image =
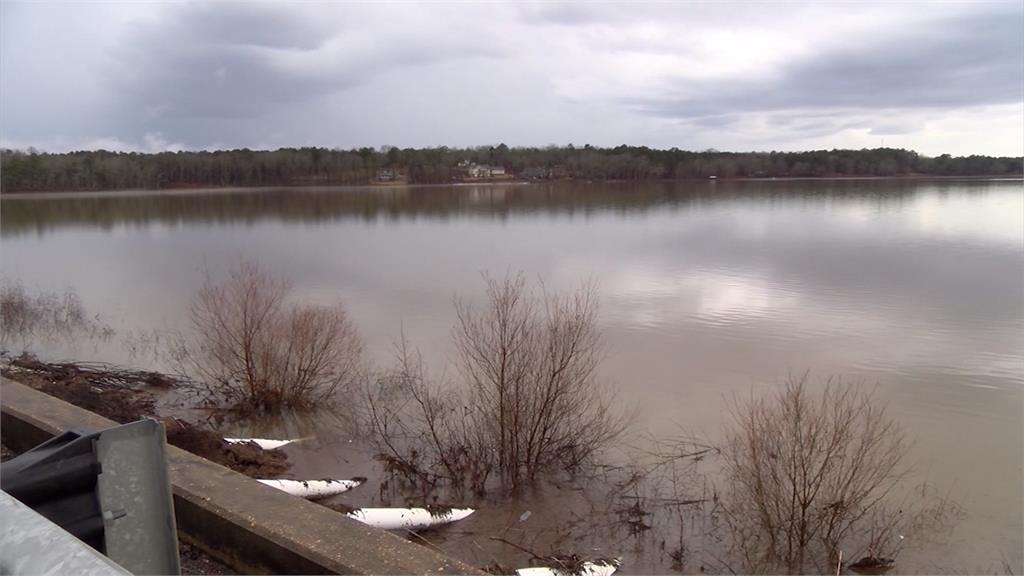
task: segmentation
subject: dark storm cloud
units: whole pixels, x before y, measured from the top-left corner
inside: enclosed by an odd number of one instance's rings
[[[764,126],[779,133],[798,133],[806,137],[813,137],[825,135],[848,129],[866,128],[870,127],[861,120],[852,120],[832,114],[785,112],[787,113],[771,113],[763,117]],[[738,130],[749,129],[750,118],[745,113],[701,116],[686,120],[688,125],[710,130]],[[907,124],[893,122],[884,126],[871,126],[869,133],[874,134],[895,134],[905,132]]]
[[[207,43],[245,46],[310,50],[320,47],[331,35],[332,29],[343,26],[340,22],[327,22],[302,17],[296,11],[271,4],[253,3],[218,3],[214,4],[185,4],[176,12],[169,13],[168,21],[158,24],[175,35],[184,33]]]
[[[110,55],[115,64],[109,71],[109,79],[120,94],[118,105],[122,113],[129,114],[131,123],[163,117],[237,117],[257,115],[269,104],[296,100],[315,95],[326,89],[343,87],[354,82],[354,70],[339,67],[334,75],[317,75],[275,63],[274,59],[292,54],[311,53],[329,39],[326,31],[286,9],[260,4],[217,3],[208,5],[185,4],[170,11],[163,19],[142,23],[128,30],[120,43],[112,49]]]
[[[241,118],[258,116],[281,104],[308,101],[366,83],[378,73],[404,67],[429,65],[449,58],[492,57],[499,53],[493,46],[468,45],[455,37],[429,43],[413,34],[397,38],[360,21],[359,14],[346,14],[344,10],[308,11],[285,4],[220,3],[173,6],[164,17],[131,30],[111,54],[117,63],[109,76],[122,95],[118,106],[131,115],[130,122],[149,121],[159,125],[161,119],[202,118]],[[173,125],[161,128],[173,130]]]
[[[850,39],[837,48],[824,47],[810,58],[796,59],[762,78],[738,78],[707,80],[679,80],[673,84],[677,97],[630,98],[624,101],[652,115],[675,118],[715,117],[721,114],[823,108],[846,109],[894,109],[943,108],[1020,102],[1024,96],[1024,38],[1021,5],[999,5],[996,10],[947,20],[940,25],[924,29],[901,29],[894,35]]]

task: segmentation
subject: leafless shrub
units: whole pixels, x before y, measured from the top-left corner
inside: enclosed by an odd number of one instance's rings
[[[397,351],[396,365],[378,377],[375,395],[372,388],[367,390],[370,421],[383,450],[381,458],[390,472],[414,484],[432,487],[443,480],[454,486],[468,487],[482,494],[494,466],[492,452],[473,407],[465,402],[454,387],[432,380],[427,374],[420,356],[410,351],[404,338]]]
[[[613,410],[608,392],[600,387],[596,374],[602,354],[602,343],[596,326],[597,296],[593,284],[584,285],[571,293],[555,293],[544,291],[539,295],[528,290],[523,275],[498,280],[485,275],[487,301],[481,311],[459,300],[456,304],[458,322],[454,332],[460,369],[497,457],[497,467],[504,480],[514,486],[524,479],[533,480],[539,473],[556,465],[571,467],[578,465],[618,436],[623,431],[623,418]]]
[[[595,379],[602,348],[596,326],[596,296],[590,285],[569,294],[529,292],[521,275],[499,281],[485,275],[487,303],[479,310],[461,301],[456,302],[457,321],[454,331],[460,380],[455,386],[429,381],[419,360],[411,361],[403,343],[397,367],[378,381],[376,390],[368,396],[373,429],[390,458],[400,460],[407,469],[439,471],[446,480],[482,491],[493,470],[506,487],[515,487],[553,469],[577,467],[618,436],[624,428],[624,418],[612,408],[611,396]]]
[[[177,343],[174,355],[182,371],[213,401],[250,409],[267,410],[283,407],[309,408],[331,398],[340,389],[349,389],[362,371],[362,341],[341,303],[331,307],[288,303],[289,283],[265,272],[253,263],[243,262],[230,271],[222,282],[216,283],[209,277],[193,299],[190,315],[193,333]]]
[[[781,391],[769,398],[754,399],[733,408],[734,421],[728,433],[723,451],[727,486],[725,509],[734,547],[739,551],[745,572],[821,573],[834,571],[840,549],[848,559],[860,549],[879,556],[897,551],[882,549],[892,538],[899,519],[897,511],[885,507],[886,501],[906,474],[903,462],[907,450],[902,431],[862,387],[830,379],[819,396],[808,392],[806,376],[790,379]]]
[[[650,550],[653,545],[672,571],[685,572],[728,569],[722,558],[722,535],[718,495],[714,483],[715,475],[707,466],[717,472],[720,462],[720,450],[699,437],[684,433],[673,437],[647,436],[639,437],[637,443],[623,447],[631,462],[624,466],[608,466],[602,485],[609,487],[603,498],[612,504],[620,534],[630,537],[639,549]]]

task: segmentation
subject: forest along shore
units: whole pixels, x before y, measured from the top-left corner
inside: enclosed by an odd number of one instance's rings
[[[723,178],[894,177],[988,177],[1021,176],[1024,157],[954,156],[927,157],[905,149],[823,150],[800,152],[741,152],[662,150],[645,147],[509,147],[502,144],[486,147],[406,149],[390,147],[337,150],[321,148],[283,148],[271,151],[235,150],[203,152],[126,153],[101,150],[53,154],[32,150],[0,150],[0,192],[80,191],[317,185],[424,184],[578,180],[591,181],[636,181]]]

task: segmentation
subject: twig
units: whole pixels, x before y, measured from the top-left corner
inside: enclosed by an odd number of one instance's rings
[[[541,559],[546,558],[538,554],[534,551],[521,546],[506,539],[502,537],[492,536],[488,539],[495,541],[503,543],[513,547],[523,552],[531,555],[532,559]]]

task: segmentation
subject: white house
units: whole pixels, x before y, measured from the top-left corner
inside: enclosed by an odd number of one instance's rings
[[[471,164],[466,169],[467,176],[471,178],[488,178],[498,176],[504,176],[506,173],[504,167],[498,166]]]

